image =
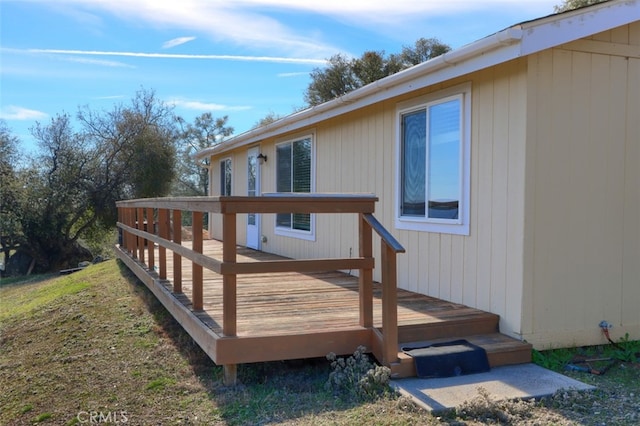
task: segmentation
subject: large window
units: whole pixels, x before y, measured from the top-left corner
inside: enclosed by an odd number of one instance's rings
[[[400,109],[399,114],[399,139],[397,228],[468,235],[469,230],[468,216],[469,190],[469,117],[470,94],[464,91],[462,93],[426,98]]]
[[[276,145],[276,192],[310,193],[313,189],[313,148],[311,135]],[[288,234],[300,236],[308,236],[313,234],[313,215],[307,214],[276,214],[276,231],[282,234]]]
[[[232,192],[232,162],[230,158],[228,158],[220,161],[220,196],[230,196]]]

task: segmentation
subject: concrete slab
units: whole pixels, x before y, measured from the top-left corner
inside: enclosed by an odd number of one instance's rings
[[[417,404],[430,411],[439,411],[456,407],[478,395],[478,388],[482,387],[487,390],[492,397],[498,400],[539,398],[550,395],[561,389],[586,390],[594,389],[594,387],[583,383],[558,373],[551,371],[534,364],[522,364],[509,366],[495,367],[489,372],[456,377],[431,379],[411,378],[392,380],[391,384],[401,393],[413,399]]]

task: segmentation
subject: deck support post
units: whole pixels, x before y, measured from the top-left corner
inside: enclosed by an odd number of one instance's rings
[[[162,208],[158,210],[159,233],[159,237],[168,240],[170,239],[169,232],[169,210]],[[166,249],[165,245],[160,244],[158,252],[159,264],[159,278],[163,280],[167,278]]]
[[[195,262],[192,262],[192,309],[195,311],[201,311],[203,308],[203,266]],[[192,250],[196,253],[203,254],[203,212],[197,211],[192,211]]]
[[[155,268],[155,263],[154,242],[152,241],[147,241],[147,245],[148,269],[153,272]],[[152,234],[156,233],[155,229],[154,212],[154,208],[147,208],[146,211],[147,227],[146,231]]]
[[[359,274],[359,318],[360,326],[369,328],[373,326],[373,269],[360,269]],[[362,258],[369,258],[373,257],[372,235],[372,227],[364,218],[363,214],[358,214],[359,226],[359,256]]]
[[[235,386],[237,383],[237,364],[227,364],[223,366],[223,384],[226,386]]]
[[[398,358],[398,330],[397,307],[397,261],[395,253],[392,248],[387,245],[383,241],[381,245],[381,261],[383,265],[382,272],[382,323],[383,345],[383,363],[386,365],[396,362]]]
[[[178,254],[174,252],[173,255],[173,269],[174,273],[173,282],[173,293],[182,293],[182,257]],[[173,242],[180,245],[182,241],[182,214],[181,210],[173,210],[172,213],[173,225],[172,230],[173,238]]]

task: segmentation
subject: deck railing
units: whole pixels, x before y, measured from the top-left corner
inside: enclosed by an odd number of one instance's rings
[[[239,196],[156,198],[121,201],[117,203],[119,221],[118,226],[121,230],[121,248],[150,270],[156,269],[155,243],[157,247],[157,270],[160,279],[167,279],[167,250],[173,251],[173,293],[182,293],[182,258],[192,261],[192,310],[203,310],[203,267],[222,275],[223,286],[222,307],[223,311],[222,326],[223,335],[228,337],[237,335],[236,313],[237,309],[236,279],[238,274],[293,272],[310,272],[336,270],[359,270],[359,322],[362,327],[371,328],[374,333],[372,352],[385,364],[389,365],[397,360],[398,350],[397,309],[397,280],[396,255],[405,251],[398,242],[373,216],[377,196],[361,194],[267,194],[257,197],[243,197]],[[255,262],[237,262],[237,214],[264,213],[357,214],[359,226],[359,256],[347,258],[313,259],[289,259]],[[203,255],[203,216],[205,212],[220,214],[222,218],[222,261]],[[381,240],[382,312],[382,332],[375,329],[373,324],[373,274],[374,264],[372,231],[376,231]],[[182,211],[192,212],[192,249],[182,246],[181,236]],[[232,368],[228,373],[235,374]]]

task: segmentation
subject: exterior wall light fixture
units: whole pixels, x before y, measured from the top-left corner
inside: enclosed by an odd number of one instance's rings
[[[261,153],[257,156],[257,158],[260,162],[260,164],[266,163],[267,161],[267,156]]]

